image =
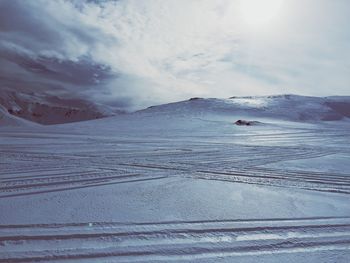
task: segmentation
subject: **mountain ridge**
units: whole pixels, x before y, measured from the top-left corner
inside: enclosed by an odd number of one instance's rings
[[[334,96],[320,97],[306,96],[291,94],[278,94],[280,95],[258,96],[236,96],[225,99],[215,98],[191,98],[187,100],[152,106],[148,108],[124,114],[182,116],[182,117],[191,116],[216,115],[238,117],[242,116],[256,119],[263,118],[273,118],[291,121],[309,122],[318,121],[336,121],[350,118],[350,96]],[[0,93],[0,105],[2,108],[1,116],[11,121],[7,121],[7,123],[19,123],[19,118],[42,124],[61,124],[73,122],[90,120],[112,116],[121,112],[116,111],[110,107],[79,99],[63,98],[56,96],[20,93],[11,91],[2,90]],[[6,123],[2,120],[0,118],[0,123]]]

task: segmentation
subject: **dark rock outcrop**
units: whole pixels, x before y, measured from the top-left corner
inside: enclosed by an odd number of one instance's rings
[[[260,122],[256,121],[239,120],[238,120],[235,122],[235,125],[242,126],[248,126],[260,124]]]

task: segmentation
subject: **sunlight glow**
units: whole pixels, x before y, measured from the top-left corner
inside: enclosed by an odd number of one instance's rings
[[[282,5],[285,0],[240,0],[239,5],[239,9],[240,15],[244,23],[252,27],[261,27],[269,25],[280,15]]]

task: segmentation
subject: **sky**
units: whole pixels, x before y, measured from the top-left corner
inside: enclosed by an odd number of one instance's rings
[[[158,0],[27,0],[0,0],[0,89],[87,98],[100,103],[105,103],[124,109],[136,109],[152,105],[187,99],[191,97],[223,97],[265,95],[290,93],[304,95],[320,96],[350,95],[350,1],[346,0]]]

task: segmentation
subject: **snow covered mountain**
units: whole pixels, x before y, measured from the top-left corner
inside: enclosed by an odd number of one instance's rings
[[[259,118],[273,118],[294,121],[330,121],[339,120],[350,117],[350,96],[318,97],[312,97],[293,95],[278,95],[274,96],[235,97],[227,99],[203,98],[195,98],[185,101],[157,106],[153,106],[140,112],[146,113],[169,114],[183,115],[186,114],[203,115],[208,114],[236,116]]]
[[[303,122],[332,121],[347,119],[350,117],[350,96],[316,97],[312,97],[293,95],[276,95],[271,96],[233,97],[227,99],[205,98],[194,98],[184,101],[154,106],[130,114],[126,114],[125,118],[138,116],[171,117],[194,117],[209,116],[221,118],[242,119],[246,118],[257,120],[273,119]],[[107,106],[97,105],[87,101],[79,99],[66,99],[55,96],[22,93],[4,90],[0,92],[0,104],[2,107],[2,115],[5,116],[4,111],[8,113],[6,118],[18,117],[42,124],[58,124],[88,120],[97,119],[114,115],[117,111]],[[0,120],[2,124],[5,120]]]

